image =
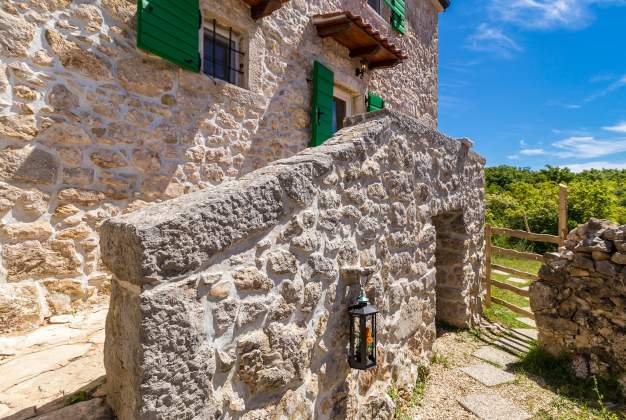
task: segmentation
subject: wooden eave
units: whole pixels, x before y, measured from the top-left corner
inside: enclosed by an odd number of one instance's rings
[[[242,0],[251,7],[251,15],[254,20],[259,19],[268,16],[276,10],[280,8],[290,0]]]
[[[331,37],[339,43],[349,49],[349,58],[358,58],[367,61],[370,69],[393,67],[409,56],[385,38],[360,16],[347,12],[334,12],[332,13],[313,16],[313,23],[316,27],[318,35],[323,38]]]

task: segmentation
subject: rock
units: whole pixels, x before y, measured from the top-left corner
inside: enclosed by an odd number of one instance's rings
[[[127,166],[127,162],[126,159],[122,153],[116,151],[112,151],[104,149],[100,149],[90,154],[90,158],[93,163],[102,168],[119,168]]]
[[[105,399],[101,398],[96,398],[85,401],[82,401],[43,415],[35,417],[38,420],[61,420],[74,419],[78,420],[82,419],[87,420],[113,420],[115,417],[111,407],[107,404]]]
[[[44,221],[38,221],[31,223],[24,223],[18,222],[0,226],[0,233],[9,240],[31,240],[35,239],[40,240],[44,240],[51,236],[53,232],[53,230],[49,223]]]
[[[7,273],[7,278],[11,281],[50,276],[68,276],[80,274],[80,261],[72,245],[63,243],[63,241],[56,241],[51,243],[49,248],[45,247],[38,241],[25,241],[18,244],[3,246],[2,253],[3,260]]]
[[[82,48],[73,42],[69,41],[56,31],[52,29],[47,29],[45,33],[46,40],[51,49],[59,58],[62,64],[68,69],[77,71],[82,74],[95,80],[106,80],[112,78],[110,70],[98,57]]]
[[[47,52],[46,50],[39,50],[34,53],[33,58],[33,62],[41,66],[47,67],[51,66],[54,60],[53,59]]]
[[[99,30],[103,22],[103,19],[100,13],[99,8],[93,5],[85,4],[80,4],[73,12],[72,17],[85,23],[85,26],[88,31],[95,32]]]
[[[247,267],[245,268],[235,270],[232,274],[236,288],[239,290],[268,291],[273,288],[274,284],[266,275],[262,273],[255,267]]]
[[[20,189],[3,182],[0,182],[0,212],[4,213],[11,209],[22,193]]]
[[[495,367],[493,365],[482,363],[459,369],[462,371],[484,385],[490,387],[511,382],[515,380],[515,375],[512,374]]]
[[[19,213],[21,218],[27,218],[36,219],[48,211],[48,202],[50,198],[47,194],[45,194],[38,190],[22,190],[20,196],[16,201],[15,206],[15,210]]]
[[[59,202],[65,204],[70,203],[77,204],[81,206],[89,207],[100,203],[105,200],[105,195],[103,193],[96,191],[85,190],[74,188],[67,188],[60,191],[57,196]]]
[[[467,410],[480,419],[493,419],[522,420],[526,420],[532,417],[523,410],[517,407],[510,401],[503,398],[496,394],[488,393],[474,393],[458,399],[459,403]]]
[[[65,218],[71,216],[80,212],[80,209],[75,206],[71,204],[63,204],[58,206],[55,210],[53,214],[54,217]]]
[[[55,84],[48,96],[48,103],[57,111],[75,112],[79,106],[79,100],[78,96],[74,94],[64,85],[60,84]],[[88,144],[89,142],[84,143],[69,143],[72,144]],[[65,125],[63,122],[56,125]]]
[[[624,265],[626,265],[626,253],[616,253],[611,257],[611,261],[617,264]]]
[[[227,331],[234,323],[239,307],[239,302],[233,298],[228,298],[230,299],[223,300],[216,304],[213,313],[214,324],[216,333],[220,335]]]
[[[12,15],[0,10],[0,54],[12,57],[26,57],[30,46],[34,38],[35,32],[35,27],[22,18]]]
[[[169,91],[173,88],[174,76],[174,66],[164,60],[135,56],[118,62],[117,67],[118,71],[117,75],[123,87],[132,92],[147,96],[154,97],[159,96]]]
[[[7,181],[15,181],[27,183],[49,185],[56,183],[58,177],[59,163],[57,159],[50,153],[38,148],[34,148],[29,145],[20,149],[14,149],[6,148],[0,152],[0,179]]]
[[[32,140],[37,135],[38,130],[35,118],[33,115],[8,115],[4,116],[0,116],[0,135],[15,140],[28,141]]]
[[[292,281],[288,280],[283,281],[281,291],[283,297],[287,303],[298,303],[301,301],[303,294],[303,283],[301,279],[297,279]]]
[[[267,312],[267,306],[261,299],[257,299],[252,301],[245,301],[241,303],[237,317],[236,324],[238,328],[250,323],[256,319],[261,315]]]
[[[298,269],[298,262],[295,256],[284,250],[279,250],[268,254],[268,265],[273,272],[277,274],[293,274],[297,273]]]
[[[320,299],[321,295],[321,284],[317,282],[310,282],[305,285],[304,291],[304,298],[301,310],[305,312],[312,311],[316,306]]]
[[[13,95],[16,97],[23,99],[27,101],[32,101],[36,100],[38,96],[36,92],[32,89],[26,86],[20,85],[18,85],[13,87]]]
[[[0,284],[0,332],[5,333],[20,329],[27,329],[37,326],[43,319],[44,315],[40,306],[40,298],[39,293],[35,284],[13,283]]]
[[[365,418],[379,420],[390,420],[394,418],[396,410],[396,404],[387,393],[381,393],[378,395],[374,395],[369,398],[364,408],[365,414],[366,412]]]
[[[86,223],[82,222],[77,225],[63,230],[57,231],[55,238],[61,240],[76,239],[83,239],[89,236],[92,232],[91,228],[86,224]]]
[[[85,289],[81,282],[71,279],[63,279],[59,280],[53,279],[51,280],[44,280],[42,283],[47,291],[46,300],[50,308],[54,314],[62,314],[73,313],[82,303],[82,302],[86,297]]]
[[[124,0],[102,0],[102,5],[107,12],[109,14],[114,18],[126,24],[132,23],[135,16],[136,10],[136,2],[132,1]]]
[[[80,127],[64,123],[58,123],[53,125],[41,134],[42,139],[44,143],[51,144],[76,145],[90,145],[92,142],[88,134]]]
[[[306,270],[303,274],[308,279],[312,279],[318,276],[320,279],[327,280],[335,278],[338,276],[338,271],[333,260],[331,260],[317,253],[313,253],[307,260]]]
[[[311,253],[317,250],[320,246],[320,239],[318,234],[314,231],[310,230],[311,231],[306,231],[301,235],[296,237],[292,240],[291,245],[297,250],[301,251],[305,253]]]
[[[132,162],[134,166],[142,172],[158,172],[161,167],[161,162],[158,153],[153,151],[147,150],[137,149],[132,152]]]
[[[63,168],[63,174],[62,181],[64,184],[86,186],[92,184],[94,180],[94,170],[90,168]]]

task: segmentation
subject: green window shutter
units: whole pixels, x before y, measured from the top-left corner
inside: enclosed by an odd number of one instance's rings
[[[391,24],[394,29],[400,33],[404,34],[406,30],[405,25],[405,19],[406,15],[405,10],[405,0],[384,0],[391,10]]]
[[[166,59],[182,67],[196,72],[200,72],[199,41],[199,28],[201,20],[199,6],[199,0],[138,0],[137,25],[137,47]]]
[[[367,111],[370,112],[384,109],[385,107],[385,101],[380,97],[370,92],[368,92],[368,107]]]
[[[313,87],[311,116],[312,124],[312,137],[311,146],[319,146],[325,141],[333,135],[333,104],[334,82],[334,75],[332,71],[315,60],[313,74]]]

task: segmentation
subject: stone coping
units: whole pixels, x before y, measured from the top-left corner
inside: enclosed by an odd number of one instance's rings
[[[383,110],[349,118],[347,127],[321,146],[304,150],[290,158],[279,160],[268,166],[252,172],[235,181],[227,182],[215,187],[189,194],[124,215],[110,219],[101,227],[100,240],[103,261],[118,278],[140,286],[174,280],[208,265],[211,257],[246,238],[266,231],[275,225],[295,207],[304,207],[312,202],[317,180],[331,171],[337,162],[360,162],[366,159],[365,151],[380,147],[388,137],[385,132],[395,130],[414,135],[419,142],[433,141],[447,153],[458,155],[465,146],[460,142],[423,125],[415,119],[396,112]],[[484,158],[468,150],[467,157],[484,165]]]

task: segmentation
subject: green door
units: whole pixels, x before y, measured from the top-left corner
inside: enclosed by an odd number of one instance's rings
[[[333,135],[333,104],[334,82],[334,75],[332,71],[315,60],[313,72],[313,88],[311,117],[312,135],[311,146],[319,146],[325,141]]]
[[[199,6],[199,0],[138,0],[137,25],[137,47],[166,59],[182,67],[196,72],[200,72],[199,41],[199,29],[201,21]]]

